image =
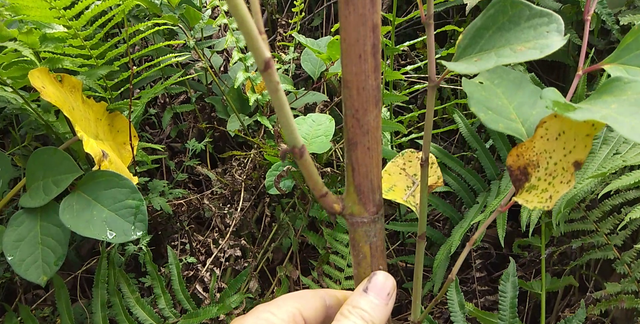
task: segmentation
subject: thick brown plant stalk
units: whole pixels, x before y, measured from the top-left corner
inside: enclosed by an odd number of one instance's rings
[[[339,8],[341,47],[343,112],[345,121],[346,171],[346,189],[344,199],[344,216],[348,225],[355,283],[359,283],[375,270],[386,270],[385,238],[381,176],[382,165],[381,110],[382,106],[381,83],[381,0],[339,0]]]

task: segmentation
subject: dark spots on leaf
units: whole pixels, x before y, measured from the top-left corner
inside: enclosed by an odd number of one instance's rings
[[[574,169],[576,172],[580,170],[582,168],[583,164],[583,162],[581,161],[574,161],[572,164]]]
[[[516,193],[520,191],[530,180],[530,175],[529,171],[526,167],[526,165],[521,165],[516,167],[508,166],[507,165],[507,169],[512,182],[516,190]]]

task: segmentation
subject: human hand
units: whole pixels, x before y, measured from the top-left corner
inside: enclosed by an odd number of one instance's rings
[[[389,273],[382,271],[374,272],[358,286],[354,292],[328,289],[322,289],[304,290],[287,294],[256,307],[248,313],[233,320],[230,324],[251,324],[256,323],[269,324],[383,324],[387,322],[393,308],[397,289],[395,280]]]

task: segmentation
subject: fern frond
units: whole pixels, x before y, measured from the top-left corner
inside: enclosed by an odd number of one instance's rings
[[[462,214],[455,208],[443,199],[436,195],[429,195],[429,205],[431,206],[440,212],[450,220],[454,226],[458,224],[463,218]]]
[[[471,126],[463,115],[457,110],[453,108],[453,117],[463,136],[469,144],[469,145],[475,149],[477,156],[487,175],[488,179],[492,181],[497,179],[499,177],[500,173],[499,169],[496,164],[495,161],[484,143],[476,132]]]
[[[227,303],[227,299],[236,294],[244,283],[251,272],[251,267],[247,268],[240,273],[227,284],[227,288],[221,293],[217,303],[225,304]]]
[[[632,295],[621,295],[614,297],[598,303],[589,307],[588,313],[598,315],[606,311],[614,309],[640,309],[640,299]]]
[[[199,324],[208,319],[219,317],[219,316],[225,314],[220,311],[221,306],[217,304],[215,305],[211,305],[188,313],[182,316],[178,324]]]
[[[471,190],[464,181],[461,180],[458,176],[454,174],[446,168],[441,169],[444,181],[464,202],[465,206],[469,207],[473,205],[475,198],[475,196]]]
[[[487,185],[482,179],[473,169],[465,167],[462,161],[461,161],[451,154],[439,146],[432,143],[431,145],[430,152],[442,163],[443,163],[461,176],[468,183],[472,186],[477,194],[487,189]]]
[[[111,307],[115,316],[116,322],[119,324],[136,324],[135,320],[131,316],[128,312],[126,308],[124,300],[120,291],[117,289],[118,285],[118,275],[116,270],[118,269],[116,258],[118,255],[115,249],[110,254],[109,260],[108,271],[108,289],[111,302]]]
[[[620,31],[620,27],[613,13],[606,3],[598,1],[596,4],[596,8],[595,11],[598,15],[605,23],[605,24],[612,32],[616,37],[619,41],[623,38]]]
[[[492,139],[497,151],[500,156],[503,163],[506,162],[507,157],[512,148],[512,146],[508,138],[504,133],[493,130],[492,129],[488,129],[489,134],[491,139]]]
[[[636,186],[640,184],[640,170],[636,170],[629,173],[624,174],[618,178],[614,180],[601,191],[598,197],[602,197],[604,194],[618,190],[622,190],[631,188]]]
[[[173,301],[166,288],[164,279],[160,275],[157,267],[152,260],[151,252],[147,249],[145,255],[145,259],[144,259],[148,274],[149,274],[151,283],[158,308],[163,316],[167,319],[172,321],[177,319],[180,316],[173,306]]]
[[[177,256],[174,250],[169,246],[167,246],[168,261],[168,265],[170,273],[171,278],[171,282],[175,297],[182,306],[189,312],[193,311],[197,308],[186,287],[183,277],[182,278],[181,266]]]
[[[134,316],[144,324],[158,324],[163,322],[161,318],[154,312],[153,307],[144,301],[126,273],[121,269],[117,269],[118,283],[122,292],[126,306],[131,311]]]
[[[581,300],[580,307],[577,312],[573,315],[566,318],[559,322],[558,324],[582,324],[585,322],[586,318],[586,312],[584,300]]]
[[[452,285],[450,285],[447,291],[447,302],[449,313],[450,311],[451,321],[455,324],[467,324],[466,317],[466,309],[464,297],[461,291],[458,278],[456,277]]]
[[[60,323],[63,324],[71,324],[75,323],[72,309],[71,302],[68,290],[64,281],[60,276],[56,274],[52,277],[52,281],[55,291],[55,295],[57,310],[59,315]]]
[[[101,253],[94,277],[94,282],[92,294],[93,296],[91,304],[92,312],[92,323],[105,324],[109,323],[107,316],[107,283],[108,269],[107,254],[103,246],[101,246]]]
[[[39,323],[36,317],[31,313],[31,308],[21,303],[19,303],[18,306],[19,313],[22,320],[24,324],[39,324]]]
[[[516,266],[515,261],[510,258],[510,265],[501,277],[499,286],[498,323],[503,324],[509,324],[520,323],[517,310],[518,298],[518,284]]]

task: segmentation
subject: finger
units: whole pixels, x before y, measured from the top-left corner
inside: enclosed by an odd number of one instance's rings
[[[336,315],[340,308],[353,293],[348,291],[343,291],[327,289],[313,289],[300,291],[284,295],[266,303],[260,305],[256,307],[248,313],[235,319],[232,324],[251,324],[255,323],[274,324],[321,324],[330,323]]]
[[[334,319],[333,324],[383,324],[387,322],[393,308],[397,289],[395,280],[389,273],[382,271],[377,271],[373,273],[357,287],[353,294],[344,304]]]

